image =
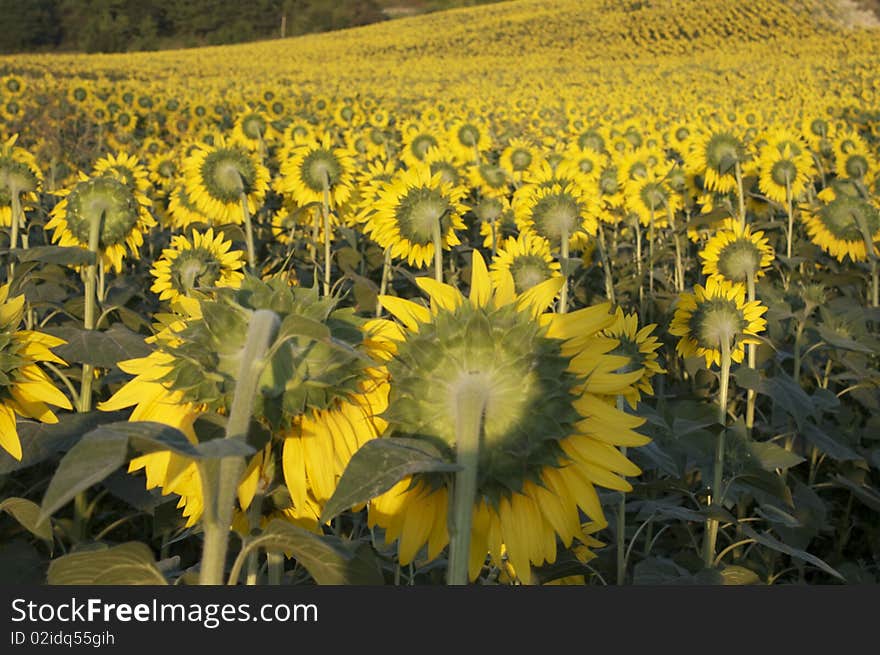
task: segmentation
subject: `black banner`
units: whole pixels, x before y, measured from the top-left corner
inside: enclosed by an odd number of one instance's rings
[[[288,651],[308,644],[339,652],[378,648],[385,652],[401,652],[423,647],[469,652],[488,639],[494,653],[502,647],[546,649],[569,643],[584,651],[609,648],[630,652],[643,648],[717,650],[732,641],[764,653],[771,647],[805,647],[811,653],[822,643],[838,647],[876,640],[875,616],[880,587],[605,587],[327,587],[305,586],[204,588],[198,587],[12,587],[0,587],[2,626],[0,653],[99,650],[183,652],[193,642],[200,648],[245,649],[280,647]]]

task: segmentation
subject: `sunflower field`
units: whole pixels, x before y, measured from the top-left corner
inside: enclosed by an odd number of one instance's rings
[[[848,584],[880,581],[880,18],[839,0],[516,0],[389,21],[351,30],[232,46],[114,55],[32,54],[0,57],[0,543],[3,582],[66,584],[337,584],[404,585]]]

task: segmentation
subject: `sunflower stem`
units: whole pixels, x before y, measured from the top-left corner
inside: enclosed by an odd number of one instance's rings
[[[648,314],[648,323],[652,320],[653,311],[654,289],[654,221],[654,206],[652,202],[650,209],[648,241],[649,241],[649,256],[648,263],[649,273]]]
[[[680,236],[676,228],[674,217],[674,213],[668,203],[666,204],[668,220],[672,232],[675,251],[675,284],[676,290],[680,295],[684,290],[684,271],[682,263],[682,257],[680,240]]]
[[[277,552],[271,552],[267,551],[267,581],[269,585],[277,586],[282,584],[284,571],[284,554]]]
[[[386,294],[391,274],[391,263],[392,259],[391,254],[391,248],[389,247],[385,249],[383,266],[382,277],[380,285],[379,296],[377,297],[375,315],[377,319],[382,316],[382,304],[378,298]]]
[[[738,215],[740,226],[744,228],[746,223],[746,217],[744,201],[744,193],[741,164],[737,159],[735,166],[735,175],[737,187]]]
[[[89,250],[93,256],[93,261],[89,263],[85,270],[84,291],[84,319],[83,324],[85,330],[95,330],[95,322],[97,273],[97,263],[100,256],[99,249],[101,232],[104,219],[104,211],[101,214],[92,218],[89,231]],[[82,371],[79,412],[90,412],[92,400],[92,387],[94,372],[94,366],[84,363]]]
[[[23,220],[21,203],[18,189],[13,187],[11,190],[11,223],[10,250],[14,250],[17,246],[19,231]],[[11,282],[15,267],[14,261],[15,257],[10,257],[9,266],[9,271],[8,280]]]
[[[617,577],[617,585],[621,586],[625,584],[626,576],[626,545],[625,541],[626,519],[626,494],[621,491],[618,503],[617,512],[616,551]],[[616,399],[616,405],[618,410],[623,412],[623,396],[618,395]],[[621,447],[621,453],[625,458],[627,454],[627,447]]]
[[[434,249],[434,274],[435,280],[442,283],[443,279],[442,243],[440,219],[439,218],[432,224],[432,237]]]
[[[747,402],[745,423],[748,434],[751,434],[754,425],[754,421],[756,400],[756,390],[750,387],[747,391]],[[747,272],[747,287],[748,301],[751,303],[756,300],[755,281],[755,274],[752,270]],[[757,370],[757,344],[747,343],[748,353],[748,366],[753,370]]]
[[[639,288],[639,293],[640,315],[645,317],[645,298],[643,281],[642,260],[642,243],[640,225],[637,215],[634,219],[634,228],[636,240],[636,266]]]
[[[598,227],[599,245],[600,256],[603,268],[605,283],[606,297],[613,305],[616,304],[613,277],[610,266],[610,261],[607,250],[606,241],[602,224],[600,223]]]
[[[200,574],[200,585],[223,585],[229,531],[232,521],[238,484],[245,467],[245,457],[231,456],[206,460],[200,465],[204,502],[203,526],[204,530],[204,540]],[[253,410],[259,379],[266,363],[265,359],[279,326],[278,316],[270,310],[257,310],[251,318],[245,344],[242,350],[240,369],[225,431],[225,438],[245,441]]]
[[[492,218],[490,222],[491,234],[491,252],[493,258],[497,255],[497,232],[496,219]]]
[[[708,505],[721,505],[723,500],[721,489],[723,476],[728,394],[731,361],[730,338],[722,335],[721,344],[721,365],[719,395],[719,417],[718,421],[722,427],[716,442],[712,485],[708,499]],[[717,519],[708,518],[706,522],[706,532],[704,542],[704,563],[707,569],[714,566],[717,535],[719,523]]]
[[[476,499],[480,443],[483,427],[483,417],[488,398],[486,386],[477,376],[462,383],[455,396],[455,418],[457,460],[460,470],[455,473],[449,529],[450,539],[447,585],[467,585],[469,578],[470,545],[473,507]]]
[[[786,255],[789,260],[792,256],[793,232],[794,222],[794,218],[791,193],[791,185],[786,175],[786,207],[788,222],[786,237],[787,237],[786,250]]]
[[[872,257],[870,261],[872,282],[872,307],[876,308],[880,306],[880,276],[878,276],[878,262],[876,257]]]
[[[569,240],[569,236],[566,229],[563,228],[560,239],[560,260],[563,276],[563,284],[560,293],[559,306],[558,313],[563,314],[567,313],[568,303],[568,278]]]
[[[325,296],[329,296],[331,287],[331,266],[330,262],[331,256],[331,246],[330,205],[329,178],[325,172],[323,183],[322,212],[324,236],[324,280],[323,287]]]
[[[242,212],[245,228],[245,233],[248,261],[248,265],[252,273],[256,273],[256,266],[255,249],[252,218],[249,210],[247,196],[244,190],[242,189],[240,197]]]

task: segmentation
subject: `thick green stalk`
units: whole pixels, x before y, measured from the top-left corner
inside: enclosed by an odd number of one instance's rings
[[[560,294],[558,313],[563,314],[567,312],[568,304],[568,273],[569,265],[568,261],[569,257],[569,237],[567,230],[563,229],[560,238],[560,261],[563,273],[564,282]]]
[[[486,388],[479,378],[475,377],[464,382],[455,394],[455,416],[457,463],[461,468],[456,472],[453,489],[449,528],[450,538],[447,585],[467,585],[468,575],[473,508],[476,498],[480,443],[483,425],[483,416],[488,398]]]
[[[11,190],[11,218],[12,222],[11,227],[10,246],[10,250],[15,249],[17,246],[19,232],[22,222],[22,208],[18,189],[13,187]],[[11,280],[13,275],[15,266],[14,261],[14,257],[10,257],[9,264],[9,274],[8,279]]]
[[[786,251],[786,255],[789,260],[792,256],[793,233],[794,223],[794,215],[793,211],[790,180],[786,179],[786,208],[788,221],[786,237],[787,237]]]
[[[385,295],[390,281],[391,271],[391,263],[392,259],[391,254],[391,247],[385,248],[383,267],[381,283],[380,282],[379,296]],[[382,314],[382,305],[377,297],[375,315],[378,319]]]
[[[612,304],[616,304],[613,277],[610,265],[610,259],[608,255],[603,225],[600,223],[598,227],[599,245],[600,256],[602,263],[604,273],[606,297]]]
[[[626,527],[626,494],[621,491],[617,509],[616,555],[617,573],[617,585],[621,586],[625,584],[626,576],[626,551],[625,547]],[[618,410],[623,411],[623,396],[617,396],[616,404]],[[627,453],[626,447],[621,447],[621,452],[625,457]]]
[[[252,273],[256,273],[256,267],[255,246],[253,230],[252,219],[249,209],[246,193],[242,190],[241,195],[241,204],[244,223],[248,262],[249,269]]]
[[[729,382],[731,362],[730,341],[729,337],[722,337],[721,342],[721,366],[719,396],[719,422],[722,427],[716,445],[712,485],[708,502],[710,506],[714,504],[720,506],[723,500],[721,491],[723,476],[725,443],[726,421]],[[718,527],[718,520],[710,518],[706,522],[706,532],[704,540],[704,563],[707,568],[711,568],[714,564]]]
[[[751,434],[754,424],[754,420],[756,400],[756,390],[751,388],[747,390],[747,403],[745,423],[748,433]],[[755,283],[755,273],[749,272],[747,276],[747,284],[748,302],[754,302],[756,298]],[[748,367],[756,371],[757,365],[757,344],[747,344],[748,352]]]
[[[432,226],[432,237],[434,249],[434,276],[436,281],[443,282],[442,240],[440,219],[438,218]]]
[[[238,484],[245,467],[245,459],[241,457],[227,457],[205,461],[200,468],[204,500],[203,528],[205,533],[200,573],[200,585],[223,585],[229,531],[232,521]],[[251,318],[245,345],[242,350],[240,369],[225,431],[225,439],[245,440],[252,415],[259,379],[266,363],[265,358],[279,326],[279,319],[274,312],[267,310],[257,310]]]
[[[647,313],[649,323],[653,317],[654,295],[654,227],[654,207],[652,203],[650,209],[648,238],[649,242],[649,259],[648,264],[649,272],[648,315]]]
[[[684,292],[684,270],[683,266],[680,240],[680,236],[677,231],[674,217],[674,213],[667,202],[667,210],[668,222],[672,231],[675,251],[675,286],[678,293]]]
[[[744,193],[741,164],[738,160],[735,164],[735,174],[737,189],[738,211],[738,217],[741,227],[745,227],[746,219],[744,200]]]
[[[329,296],[331,288],[331,254],[332,236],[330,222],[330,203],[329,180],[325,174],[323,188],[322,207],[322,211],[324,235],[324,280],[323,287],[325,296]]]
[[[86,267],[84,285],[84,330],[95,330],[95,325],[97,274],[97,263],[100,256],[99,250],[101,233],[104,216],[103,212],[98,216],[94,216],[90,224],[89,237],[89,250],[95,259]],[[91,410],[94,367],[89,364],[84,364],[82,371],[79,412],[87,412]]]

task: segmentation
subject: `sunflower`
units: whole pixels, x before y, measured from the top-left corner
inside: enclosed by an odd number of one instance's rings
[[[38,198],[37,193],[40,188],[42,180],[42,175],[35,158],[31,153],[24,149],[15,145],[19,135],[14,135],[0,145],[0,226],[7,227],[12,226],[13,212],[13,207],[15,200],[26,205],[36,202]],[[25,217],[21,214],[19,220]]]
[[[352,194],[355,168],[355,152],[334,146],[329,132],[321,136],[291,148],[288,155],[282,160],[280,171],[281,177],[277,180],[276,187],[279,192],[287,195],[296,203],[300,205],[323,202],[326,188],[330,204],[335,207],[345,203]]]
[[[180,183],[169,192],[167,215],[171,227],[178,229],[184,229],[190,225],[196,223],[211,223],[210,219],[201,213],[189,197],[184,183]]]
[[[707,278],[706,286],[696,285],[693,293],[681,293],[669,330],[670,334],[681,337],[676,349],[683,357],[704,356],[708,368],[714,363],[720,365],[722,340],[726,339],[730,342],[732,360],[738,363],[743,360],[745,343],[761,343],[755,336],[766,328],[766,319],[761,317],[768,309],[758,301],[745,302],[746,285],[730,283],[718,275]]]
[[[848,254],[853,263],[868,260],[868,252],[866,244],[869,240],[873,245],[874,253],[878,254],[877,244],[880,240],[880,210],[876,204],[863,198],[859,191],[845,182],[838,182],[818,193],[818,203],[804,206],[801,214],[811,241],[828,253],[842,262]]]
[[[79,182],[61,194],[64,198],[52,209],[50,221],[45,226],[47,230],[53,230],[52,242],[61,246],[88,248],[91,225],[96,222],[100,224],[99,249],[104,264],[120,274],[127,247],[133,258],[139,258],[139,248],[144,242],[144,235],[157,223],[147,209],[148,199],[134,191],[117,177],[110,175],[90,177],[81,174]]]
[[[443,180],[455,186],[462,184],[465,179],[464,171],[467,166],[451,150],[439,147],[431,147],[425,153],[421,161],[430,168],[432,174],[440,173]],[[483,181],[477,172],[477,185]]]
[[[186,295],[193,289],[208,289],[216,287],[238,287],[243,279],[244,253],[239,250],[230,250],[233,244],[220,233],[214,236],[213,228],[209,228],[204,234],[193,229],[191,240],[182,235],[172,237],[170,247],[163,250],[161,257],[157,259],[150,273],[156,279],[150,290],[158,294],[160,300],[173,300],[181,295]]]
[[[232,140],[243,145],[250,151],[264,153],[266,143],[274,137],[274,132],[268,119],[261,111],[247,111],[236,117],[232,133]]]
[[[608,303],[563,315],[544,312],[561,288],[563,278],[553,278],[518,296],[509,273],[494,288],[481,255],[474,251],[469,300],[455,288],[424,277],[416,281],[430,297],[431,308],[395,297],[379,297],[386,309],[404,325],[379,319],[369,324],[378,339],[386,342],[390,383],[387,438],[401,437],[424,440],[449,458],[456,451],[455,417],[461,398],[477,391],[485,396],[470,543],[469,578],[477,578],[488,554],[500,566],[504,552],[522,582],[529,583],[531,566],[555,562],[558,537],[565,548],[584,538],[579,513],[582,509],[596,528],[607,525],[594,484],[626,492],[632,488],[623,477],[641,473],[616,447],[644,445],[649,439],[632,430],[644,421],[610,407],[598,394],[616,394],[638,379],[642,372],[614,373],[626,360],[609,354],[618,342],[598,334],[614,322]],[[398,542],[400,564],[409,564],[426,544],[428,561],[438,557],[448,542],[449,478],[434,473],[407,477],[369,504],[368,525],[384,527],[386,543]]]
[[[382,249],[390,248],[391,256],[396,259],[406,259],[411,266],[423,268],[434,259],[434,231],[438,222],[442,247],[448,249],[460,243],[457,232],[466,228],[461,216],[467,210],[461,201],[467,192],[463,187],[444,182],[441,173],[432,174],[429,167],[423,164],[404,171],[399,171],[381,192],[373,213],[369,220],[367,230]]]
[[[141,164],[137,156],[120,153],[116,155],[108,154],[96,161],[93,168],[93,176],[110,175],[116,177],[136,193],[146,194],[150,191],[151,185],[150,177],[148,168]]]
[[[293,288],[284,279],[274,279],[264,282],[246,275],[239,289],[219,288],[212,299],[202,295],[177,298],[178,316],[162,317],[164,327],[151,340],[157,347],[149,356],[119,363],[120,369],[135,376],[98,408],[107,412],[134,406],[130,421],[151,420],[180,429],[194,444],[199,440],[198,419],[215,414],[228,415],[236,384],[250,316],[259,309],[270,309],[278,315],[281,327],[260,378],[253,417],[280,438],[285,478],[295,505],[288,513],[298,518],[315,518],[355,449],[382,430],[385,424],[374,415],[383,411],[387,388],[384,368],[375,364],[360,324],[349,311],[337,309],[335,298],[319,297],[315,289]],[[204,506],[198,470],[193,461],[170,452],[155,452],[132,460],[129,471],[146,470],[148,488],[161,487],[163,493],[178,493],[189,525],[196,523]],[[242,510],[253,495],[246,493],[253,460],[239,482],[239,499]],[[310,326],[308,335],[296,330],[304,321]]]
[[[774,260],[774,250],[762,231],[752,231],[749,225],[742,226],[738,220],[726,219],[723,228],[710,238],[699,255],[703,262],[702,272],[708,276],[719,275],[725,280],[732,283],[746,283],[750,275],[755,280],[759,279]]]
[[[19,329],[24,313],[25,299],[23,295],[10,297],[10,284],[0,285],[0,447],[17,460],[22,460],[22,451],[16,424],[16,416],[35,419],[45,423],[57,423],[58,419],[48,405],[72,410],[70,400],[57,389],[39,365],[40,361],[67,365],[49,349],[65,344],[63,340],[43,333]]]
[[[491,264],[490,275],[495,286],[499,286],[507,275],[513,276],[516,294],[522,294],[529,289],[549,279],[561,276],[561,265],[552,258],[549,240],[534,234],[523,233],[516,237],[509,237],[499,249]]]
[[[246,148],[237,144],[226,144],[223,138],[215,138],[215,145],[197,144],[183,162],[184,183],[187,196],[194,206],[214,224],[242,223],[244,219],[242,212],[242,197],[246,199],[249,213],[254,214],[262,204],[269,183],[269,172]]]
[[[454,122],[448,132],[447,140],[451,149],[461,160],[475,163],[479,162],[482,153],[490,148],[491,142],[487,125],[479,120],[460,120]]]
[[[507,145],[500,155],[499,164],[502,169],[508,172],[513,179],[518,182],[522,181],[523,177],[527,177],[531,169],[539,162],[540,158],[539,150],[527,139],[514,137],[510,139]]]
[[[838,177],[850,179],[855,181],[870,180],[878,173],[878,165],[876,159],[867,143],[856,132],[847,134],[841,134],[832,142],[832,148],[834,155],[835,167]]]
[[[401,129],[402,139],[401,159],[408,167],[412,167],[422,162],[430,149],[435,148],[446,151],[446,140],[437,128],[417,122],[404,123]],[[471,162],[473,158],[472,152],[464,159]],[[453,155],[458,159],[458,155]]]
[[[469,166],[469,179],[471,188],[476,190],[481,197],[500,199],[506,199],[509,193],[511,178],[505,169],[486,160],[477,165]]]
[[[24,78],[15,74],[11,74],[3,77],[0,81],[0,89],[2,87],[3,95],[14,96],[19,96],[23,95],[27,89],[27,84]]]
[[[757,162],[759,177],[759,188],[764,195],[771,200],[781,204],[798,200],[805,192],[812,179],[814,164],[812,156],[806,145],[797,135],[784,130],[779,130],[768,137],[767,143],[762,150]]]
[[[560,181],[547,186],[540,184],[529,184],[520,188],[515,194],[513,204],[517,225],[521,231],[527,231],[538,235],[548,240],[554,249],[560,249],[562,237],[569,241],[570,247],[577,248],[580,233],[595,235],[598,227],[595,208],[589,197],[579,185],[573,182]]]
[[[655,228],[664,228],[668,226],[668,212],[674,213],[682,208],[681,195],[672,190],[667,181],[670,172],[675,165],[671,162],[663,162],[649,168],[644,169],[644,173],[635,178],[631,178],[624,184],[624,205],[627,210],[637,215],[641,224],[648,227],[652,222]]]
[[[742,140],[731,132],[722,130],[695,136],[691,141],[688,156],[685,161],[687,167],[692,174],[703,176],[705,188],[711,191],[716,191],[720,193],[727,193],[735,189],[737,184],[736,175],[737,166],[741,167],[746,160],[746,150]]]
[[[649,324],[640,329],[638,325],[638,317],[636,313],[625,314],[621,307],[617,307],[615,314],[615,322],[602,331],[602,335],[618,340],[619,344],[609,353],[627,358],[627,363],[618,370],[622,373],[641,370],[642,374],[629,388],[620,394],[627,402],[632,409],[636,408],[642,394],[653,395],[652,379],[655,375],[667,372],[659,364],[657,351],[663,344],[652,334],[657,324]]]

